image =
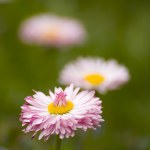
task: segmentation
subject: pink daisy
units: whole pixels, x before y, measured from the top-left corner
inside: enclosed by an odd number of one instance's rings
[[[83,27],[79,21],[72,19],[60,17],[53,15],[46,14],[42,14],[40,15],[34,16],[28,19],[23,22],[20,28],[20,33],[19,31],[20,37],[25,43],[41,45],[46,46],[59,47],[66,46],[77,45],[83,42],[84,42],[86,35],[84,27]]]
[[[26,132],[34,131],[33,137],[40,130],[39,141],[43,136],[45,140],[48,140],[51,135],[57,134],[62,140],[65,136],[66,138],[73,137],[75,133],[75,132],[78,128],[82,129],[85,131],[89,128],[95,129],[100,126],[100,124],[103,120],[100,114],[102,113],[101,108],[101,102],[99,98],[95,96],[95,92],[93,91],[85,91],[79,92],[79,88],[74,89],[73,85],[69,85],[71,86],[65,88],[64,91],[61,87],[55,89],[54,93],[51,91],[49,91],[49,96],[46,96],[44,93],[40,92],[35,92],[34,96],[29,96],[25,98],[26,103],[21,107],[22,110],[20,120],[22,122],[22,126],[26,126],[27,127],[23,130],[26,134]]]

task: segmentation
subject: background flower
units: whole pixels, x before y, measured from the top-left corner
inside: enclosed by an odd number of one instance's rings
[[[115,60],[111,60],[105,61],[105,60],[101,58],[96,58],[89,57],[85,58],[79,58],[75,61],[66,65],[60,74],[60,82],[66,85],[73,83],[77,86],[83,87],[85,89],[95,89],[102,93],[106,92],[108,90],[112,90],[117,88],[129,80],[129,74],[127,68],[122,65],[119,65]]]
[[[50,96],[47,96],[41,92],[36,92],[36,94],[31,97],[32,96],[26,97],[26,103],[21,107],[22,111],[20,120],[22,121],[22,126],[27,125],[26,129],[23,131],[28,132],[33,131],[35,132],[33,136],[34,137],[37,132],[41,131],[39,138],[40,140],[43,136],[46,140],[51,136],[49,135],[58,134],[61,139],[65,137],[68,138],[75,135],[74,131],[78,129],[79,128],[83,129],[85,131],[89,128],[96,129],[96,127],[100,126],[100,124],[103,120],[101,116],[99,115],[102,113],[101,108],[101,102],[99,98],[95,97],[95,92],[93,91],[83,91],[79,93],[79,88],[74,89],[72,84],[64,90],[64,92],[62,88],[55,88],[55,92],[54,93],[50,91],[49,92]]]
[[[85,38],[85,30],[84,28],[79,21],[73,19],[65,18],[53,15],[47,14],[42,14],[30,18],[23,22],[20,28],[20,37],[22,40],[23,41],[27,43],[34,44],[49,46],[56,47],[61,47],[74,45],[78,45],[84,42]]]

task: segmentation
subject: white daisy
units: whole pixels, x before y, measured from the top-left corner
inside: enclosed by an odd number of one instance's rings
[[[87,58],[79,58],[75,61],[66,65],[60,74],[60,83],[67,85],[71,83],[72,83],[77,86],[81,87],[85,89],[94,89],[101,93],[105,93],[108,90],[112,90],[117,88],[121,85],[125,83],[129,80],[129,74],[127,68],[122,65],[119,65],[115,60],[111,60],[105,61],[104,59],[100,58],[93,58],[89,57]]]

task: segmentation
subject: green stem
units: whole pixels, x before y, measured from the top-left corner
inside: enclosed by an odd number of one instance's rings
[[[59,137],[59,135],[57,135],[56,140],[55,150],[60,150],[61,145],[61,141],[62,141]]]

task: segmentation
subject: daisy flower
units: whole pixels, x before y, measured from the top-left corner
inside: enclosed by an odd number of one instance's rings
[[[23,22],[20,28],[20,32],[19,32],[21,40],[23,41],[30,44],[34,44],[46,46],[59,47],[66,46],[77,45],[84,42],[86,33],[84,28],[81,24],[81,23],[76,20],[67,18],[60,17],[53,15],[45,14],[41,14],[43,15],[34,16],[28,19]]]
[[[100,58],[93,58],[87,57],[89,58],[79,58],[75,61],[66,65],[60,74],[60,83],[67,85],[71,83],[72,83],[77,86],[81,87],[85,89],[94,89],[98,91],[100,93],[104,93],[108,90],[112,90],[117,88],[129,80],[129,74],[127,68],[122,65],[119,65],[115,60],[111,60],[105,61],[104,59]]]
[[[93,91],[83,91],[79,92],[79,88],[74,89],[73,85],[69,85],[71,86],[65,88],[64,91],[61,87],[55,89],[54,93],[50,90],[48,96],[41,92],[35,92],[34,96],[29,96],[25,98],[26,103],[21,107],[22,110],[20,120],[21,121],[23,126],[27,126],[24,130],[25,134],[27,132],[34,131],[33,138],[37,132],[40,131],[39,140],[43,137],[47,141],[51,135],[58,134],[61,139],[66,138],[73,137],[75,133],[75,130],[79,129],[83,129],[85,131],[89,128],[95,129],[100,126],[100,124],[103,120],[100,114],[102,113],[101,108],[101,102],[99,98],[95,96],[95,92]]]

